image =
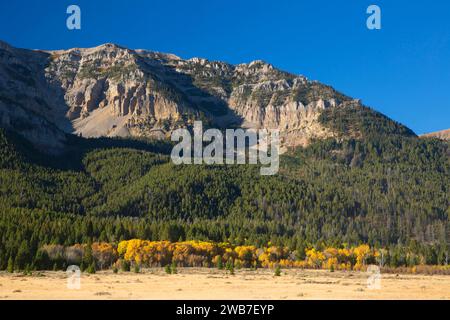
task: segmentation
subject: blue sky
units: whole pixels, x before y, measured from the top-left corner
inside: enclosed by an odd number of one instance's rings
[[[233,63],[247,62],[258,59],[266,60],[277,67],[330,85],[350,96],[361,99],[366,104],[407,125],[417,133],[421,133],[450,128],[450,0],[423,1],[391,0],[297,0],[259,1],[231,0],[173,0],[169,1],[135,0],[120,1],[80,0],[41,0],[37,1],[0,1],[0,39],[18,47],[48,49],[95,46],[109,41],[133,48],[140,48],[173,53],[185,58],[196,56]],[[71,4],[79,5],[82,12],[82,30],[69,31],[66,27],[66,7]],[[382,11],[382,29],[374,31],[366,29],[366,9],[371,4],[379,5]]]

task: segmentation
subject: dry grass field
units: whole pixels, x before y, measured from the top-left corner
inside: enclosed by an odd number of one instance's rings
[[[256,271],[246,270],[237,270],[235,275],[230,275],[221,270],[201,268],[180,268],[177,274],[171,275],[166,274],[163,269],[147,269],[139,273],[114,273],[110,271],[105,271],[94,274],[81,274],[81,289],[68,289],[66,272],[47,272],[35,273],[31,276],[16,274],[0,273],[0,299],[450,299],[450,275],[436,275],[382,274],[381,289],[369,289],[367,285],[368,274],[361,272],[332,272],[321,270],[303,270],[295,269],[283,270],[281,276],[275,277],[272,270],[260,269]]]

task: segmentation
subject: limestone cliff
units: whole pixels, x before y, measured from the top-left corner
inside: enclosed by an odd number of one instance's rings
[[[317,119],[324,109],[338,107],[349,103],[359,103],[327,86],[300,76],[281,71],[262,61],[236,65],[196,58],[185,60],[173,55],[141,50],[132,50],[112,44],[105,44],[94,48],[51,51],[37,51],[17,49],[1,42],[0,47],[0,119],[2,125],[12,127],[17,119],[22,119],[24,123],[29,123],[26,118],[36,114],[39,119],[32,122],[35,129],[23,128],[25,136],[38,135],[45,123],[50,123],[52,128],[46,139],[55,147],[65,139],[61,132],[75,133],[87,137],[110,136],[134,136],[167,137],[173,129],[191,125],[194,120],[201,119],[215,127],[280,128],[283,143],[288,146],[306,145],[313,138],[334,137],[333,131],[323,126]]]

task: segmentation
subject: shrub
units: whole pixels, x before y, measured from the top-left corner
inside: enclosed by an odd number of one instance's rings
[[[232,259],[233,258],[229,258],[226,265],[226,269],[230,272],[230,275],[234,275],[235,274],[234,269],[234,263]]]
[[[173,261],[171,267],[172,274],[177,274],[177,267],[175,261]]]
[[[221,256],[218,256],[217,260],[217,264],[216,265],[219,270],[223,270],[223,261]]]
[[[122,271],[125,272],[129,272],[130,270],[130,262],[125,260],[121,260],[120,265]]]
[[[274,277],[275,276],[281,276],[281,269],[279,265],[277,265],[275,269]]]
[[[96,271],[95,264],[93,261],[88,267],[86,270],[86,272],[90,274],[94,274]]]

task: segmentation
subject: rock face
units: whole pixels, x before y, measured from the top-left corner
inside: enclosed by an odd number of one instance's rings
[[[49,56],[45,53],[13,48],[0,41],[0,126],[17,131],[36,145],[55,152],[61,149],[66,139],[65,134],[60,128],[65,126],[66,131],[70,130],[70,122],[64,116],[65,104],[64,99],[58,99],[60,88],[50,86],[45,77],[45,67]]]
[[[197,58],[185,60],[173,55],[141,50],[132,50],[112,44],[106,44],[95,48],[52,51],[36,51],[17,49],[0,42],[0,125],[13,127],[20,118],[25,123],[30,123],[26,118],[37,116],[30,128],[22,128],[23,134],[33,140],[42,140],[38,135],[48,130],[46,140],[50,147],[56,147],[64,141],[64,131],[89,137],[108,136],[138,136],[167,137],[173,129],[191,125],[194,120],[202,119],[210,126],[222,128],[236,127],[257,128],[280,128],[283,143],[288,146],[305,145],[313,138],[331,137],[334,133],[321,125],[317,119],[323,109],[359,103],[327,86],[277,69],[261,60],[246,64],[234,65]]]
[[[433,137],[438,138],[444,140],[450,140],[450,129],[440,131],[431,133],[421,135],[421,137]]]

